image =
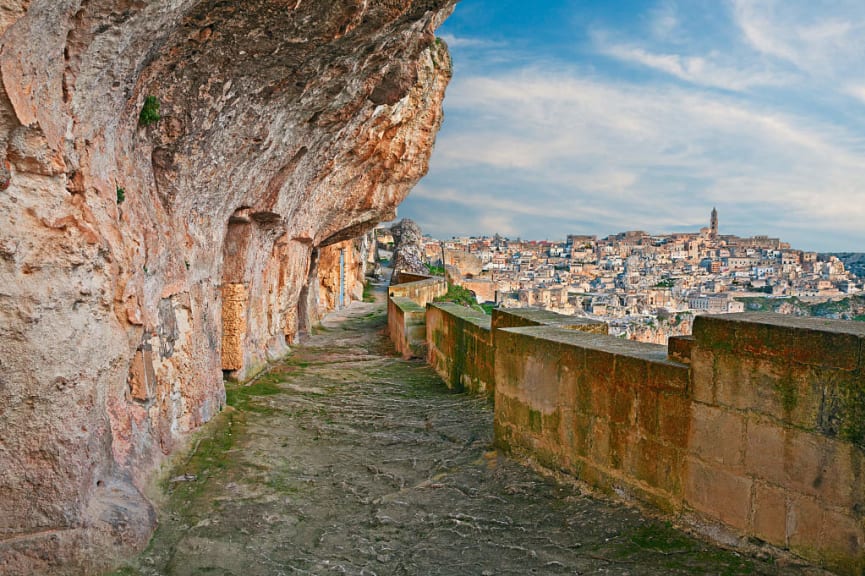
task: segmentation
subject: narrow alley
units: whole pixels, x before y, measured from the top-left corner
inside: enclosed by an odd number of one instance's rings
[[[492,406],[486,399],[451,393],[425,363],[396,358],[383,332],[386,323],[382,289],[375,303],[355,303],[347,312],[330,316],[314,335],[249,387],[229,387],[229,408],[165,482],[170,495],[163,505],[159,528],[147,550],[116,574],[131,576],[214,574],[244,576],[304,574],[401,575],[609,574],[624,575],[719,574],[823,574],[817,570],[767,558],[750,558],[703,543],[623,505],[590,498],[573,486],[559,484],[492,450]]]

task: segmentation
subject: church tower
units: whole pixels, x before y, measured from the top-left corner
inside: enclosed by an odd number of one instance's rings
[[[718,214],[717,209],[713,207],[711,214],[710,227],[710,233],[712,238],[717,238],[718,234]]]

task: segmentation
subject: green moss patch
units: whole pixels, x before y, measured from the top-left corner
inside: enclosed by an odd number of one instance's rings
[[[704,566],[713,566],[712,574],[723,576],[735,576],[755,573],[755,566],[753,561],[734,552],[710,546],[677,530],[669,523],[650,521],[619,538],[608,553],[613,558],[638,560],[643,559],[654,565],[662,566],[675,574],[704,573]]]

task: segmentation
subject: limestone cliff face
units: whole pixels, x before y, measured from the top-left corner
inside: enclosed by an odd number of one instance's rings
[[[150,505],[141,493],[150,475],[188,432],[210,419],[224,405],[223,369],[242,378],[285,349],[315,314],[320,287],[316,254],[363,233],[392,212],[426,170],[451,66],[446,49],[433,35],[455,0],[0,0],[0,407],[0,574],[93,572],[146,541],[155,519]],[[157,122],[139,121],[146,101],[159,105]]]
[[[424,264],[422,242],[422,232],[420,228],[413,220],[405,218],[390,228],[395,243],[392,261],[393,273],[391,279],[391,285],[396,285],[406,281],[400,277],[404,273],[410,275],[428,275],[429,271]]]

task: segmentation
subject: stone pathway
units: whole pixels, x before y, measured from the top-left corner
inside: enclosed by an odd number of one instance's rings
[[[486,400],[450,392],[423,362],[395,359],[383,334],[385,319],[381,293],[376,304],[355,304],[344,314],[330,317],[321,330],[251,386],[228,390],[233,410],[227,410],[165,486],[171,495],[163,508],[159,527],[148,549],[117,574],[129,576],[344,574],[359,575],[448,575],[605,574],[628,575],[715,574],[821,574],[816,570],[777,561],[749,558],[705,544],[622,505],[595,500],[556,483],[491,450],[492,407]]]

